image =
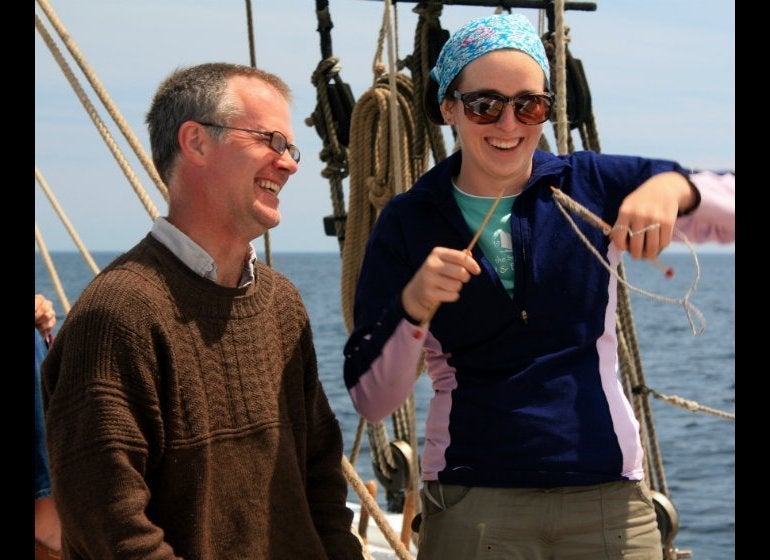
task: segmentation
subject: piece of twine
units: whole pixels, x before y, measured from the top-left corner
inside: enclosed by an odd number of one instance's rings
[[[674,298],[650,292],[634,286],[629,283],[617,273],[616,269],[611,266],[580,230],[568,211],[572,211],[587,221],[592,225],[602,230],[606,236],[614,229],[589,210],[578,203],[558,188],[551,187],[557,206],[568,221],[575,232],[589,250],[594,254],[605,269],[622,284],[630,290],[655,300],[682,306],[684,310],[694,336],[702,335],[706,327],[706,321],[700,310],[690,302],[690,297],[697,287],[700,277],[700,267],[697,255],[692,245],[684,234],[675,228],[674,233],[688,248],[693,258],[695,270],[695,277],[691,285],[687,290],[682,298]],[[661,270],[668,276],[672,275],[671,271],[653,259],[651,263]],[[659,227],[659,223],[636,232],[628,232],[633,236],[648,230],[655,226]],[[693,317],[694,315],[701,327],[697,328]]]

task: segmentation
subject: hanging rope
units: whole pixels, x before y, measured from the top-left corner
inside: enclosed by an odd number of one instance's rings
[[[352,96],[348,85],[343,83],[340,89],[337,82],[341,67],[336,56],[321,61],[311,77],[317,92],[317,106],[312,116],[305,121],[308,126],[315,125],[323,141],[323,147],[319,155],[321,161],[325,162],[326,166],[320,174],[329,181],[333,213],[326,234],[333,234],[337,237],[341,253],[345,238],[346,215],[344,203],[343,180],[348,176],[348,150],[346,145],[341,142],[338,134],[339,126],[338,114],[347,109],[342,109],[341,104],[347,101],[352,107]],[[339,96],[342,88],[343,97]]]
[[[618,338],[618,355],[622,370],[622,377],[624,389],[627,395],[632,395],[631,388],[644,377],[641,365],[641,358],[637,346],[629,344],[629,340],[635,340],[635,328],[628,293],[624,286],[619,286],[618,293],[618,301],[616,314],[618,321],[623,323],[624,328],[616,329]],[[631,403],[640,425],[640,440],[645,450],[644,457],[644,465],[645,477],[651,489],[668,495],[668,488],[663,463],[651,410],[649,399],[629,397]],[[618,266],[622,271],[622,263]]]
[[[324,218],[325,234],[337,236],[341,253],[344,244],[346,215],[344,202],[343,181],[347,176],[348,157],[347,148],[349,140],[351,115],[355,101],[349,85],[344,82],[339,74],[341,67],[339,59],[332,54],[331,30],[333,26],[327,0],[316,0],[316,12],[320,37],[322,59],[310,78],[317,91],[317,103],[313,113],[304,122],[309,126],[314,126],[323,143],[323,147],[319,155],[320,160],[327,164],[320,174],[329,180],[333,214]]]
[[[575,150],[569,128],[578,127],[584,149],[600,152],[599,138],[590,104],[590,94],[581,63],[571,56],[567,48],[569,37],[563,22],[564,0],[555,0],[548,14],[555,28],[542,37],[551,65],[551,81],[556,85],[556,119],[554,130],[559,153],[571,153]],[[628,290],[630,285],[626,282],[624,268],[621,262],[616,270],[617,287],[616,334],[618,341],[618,355],[621,380],[626,395],[631,403],[640,426],[640,437],[645,453],[644,471],[651,489],[668,497],[668,487],[648,395],[654,393],[646,387],[639,347]],[[694,312],[705,329],[705,321],[699,311],[688,303],[689,291],[682,300],[676,302],[684,305],[693,333],[698,334],[689,312]],[[679,551],[671,545],[664,550],[665,560],[686,557],[687,551]],[[563,207],[559,205],[560,210],[571,223],[578,236],[583,236]],[[700,271],[695,254],[691,246],[685,241],[693,254],[696,264],[696,286]],[[666,538],[670,545],[676,532],[674,527]],[[548,142],[541,142],[541,149]],[[678,400],[670,397],[669,402]],[[692,409],[696,405],[688,404]]]
[[[566,154],[571,151],[568,146],[569,129],[567,116],[566,75],[566,34],[564,26],[564,0],[554,0],[555,22],[555,52],[556,98],[555,108],[557,133],[556,137],[558,154]]]
[[[441,28],[439,19],[443,8],[443,3],[434,1],[422,1],[413,10],[418,16],[414,39],[414,51],[405,61],[411,73],[413,85],[413,103],[415,108],[415,119],[416,125],[415,144],[416,154],[421,154],[425,152],[424,137],[429,141],[434,161],[438,163],[447,157],[443,134],[440,127],[434,123],[428,118],[424,108],[424,96],[430,80],[430,71],[435,63],[441,48],[448,38],[449,33]]]
[[[409,77],[397,71],[398,65],[390,3],[386,3],[373,66],[374,85],[360,97],[352,112],[349,155],[350,166],[350,192],[342,259],[341,295],[343,318],[349,333],[353,327],[352,315],[356,285],[367,241],[379,212],[390,199],[413,184],[427,168],[429,157],[424,139],[418,151],[413,85]],[[405,503],[415,507],[419,484],[414,405],[412,396],[392,415],[396,441],[390,441],[384,423],[367,424],[373,464],[377,477],[386,486],[390,511],[399,511]],[[388,42],[388,73],[382,58],[386,37]],[[406,541],[409,535],[401,534]]]
[[[388,99],[389,105],[388,115],[390,131],[400,130],[396,81],[397,77],[396,67],[397,49],[395,45],[391,12],[393,11],[390,0],[385,0],[385,8],[383,14],[383,27],[386,31],[388,59],[388,71],[387,75],[389,91]],[[387,134],[390,142],[390,154],[392,158],[392,168],[397,170],[402,168],[401,159],[402,155],[399,148],[399,137],[395,134]],[[393,173],[393,192],[397,194],[405,191],[405,184],[400,173]],[[378,59],[380,54],[378,50]]]

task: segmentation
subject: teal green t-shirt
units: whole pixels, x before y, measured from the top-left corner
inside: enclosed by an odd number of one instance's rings
[[[510,297],[513,297],[514,278],[512,244],[510,230],[510,221],[513,202],[518,195],[509,195],[502,198],[478,239],[478,243],[484,254],[494,267]],[[467,224],[474,235],[477,231],[494,202],[496,197],[484,197],[467,194],[454,185],[454,197],[460,208]]]

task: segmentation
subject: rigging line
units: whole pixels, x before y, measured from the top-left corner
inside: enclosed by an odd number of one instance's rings
[[[566,64],[566,55],[564,15],[565,4],[564,0],[555,0],[554,5],[555,41],[556,83],[556,93],[555,106],[557,119],[556,128],[558,154],[563,155],[569,153],[568,144],[569,130],[567,108],[567,87]]]
[[[580,205],[562,191],[552,186],[551,189],[554,195],[554,200],[558,208],[568,221],[577,235],[583,242],[587,249],[591,251],[602,265],[616,280],[629,289],[655,300],[683,306],[694,337],[702,335],[706,327],[706,321],[700,310],[688,300],[695,290],[700,278],[700,266],[694,249],[684,234],[675,229],[674,232],[688,248],[693,258],[696,271],[695,279],[682,298],[674,298],[653,293],[634,286],[629,283],[618,274],[601,255],[585,236],[569,214],[567,207],[573,210],[607,235],[612,228],[597,216],[584,207]],[[701,324],[698,330],[693,320],[693,314]]]
[[[160,192],[166,202],[168,202],[168,190],[151,160],[147,155],[139,141],[113,102],[106,90],[88,64],[67,30],[64,27],[47,0],[37,0],[61,39],[75,60],[110,115],[126,139],[149,176]],[[77,81],[71,73],[68,65],[43,27],[42,22],[38,25],[39,18],[36,13],[36,26],[43,36],[51,51],[84,105],[84,107],[86,103],[81,96],[82,89],[79,85],[75,85]],[[153,219],[158,213],[147,208]],[[137,192],[143,203],[147,206],[143,196]],[[92,109],[86,106],[86,110],[91,114]],[[97,128],[101,129],[98,123]],[[105,142],[109,143],[105,137]]]
[[[66,77],[107,146],[150,216],[154,220],[158,215],[158,211],[132,169],[94,106],[91,102],[56,45],[37,14],[35,14],[35,25]],[[163,195],[167,198],[167,194]]]
[[[35,177],[49,200],[54,209],[87,263],[96,276],[100,271],[98,267],[78,235],[64,211],[58,202],[38,168],[35,165]]]
[[[693,412],[705,412],[724,419],[735,420],[735,414],[702,405],[695,401],[687,399],[677,395],[667,395],[645,386],[634,388],[634,392],[643,394],[650,393],[655,397],[668,403],[684,408]]]
[[[362,509],[366,508],[371,516],[375,521],[377,525],[396,555],[401,560],[413,560],[413,557],[391,526],[389,522],[384,516],[379,506],[376,501],[370,494],[364,483],[345,455],[343,453],[342,462],[343,472],[348,482],[360,498]]]
[[[390,108],[389,113],[390,129],[390,144],[393,169],[397,170],[401,168],[401,156],[397,133],[399,129],[399,119],[396,77],[396,72],[397,48],[394,40],[392,12],[393,8],[390,0],[385,0],[385,4],[383,20],[383,26],[386,32],[386,38],[388,66],[388,82],[390,94],[388,100]],[[392,176],[394,181],[394,192],[397,194],[404,191],[404,186],[401,180],[401,175],[394,172]]]
[[[63,307],[65,315],[69,313],[71,307],[68,299],[64,291],[59,277],[49,253],[47,249],[37,224],[35,222],[35,238],[41,255],[47,267],[55,289]]]
[[[252,15],[251,0],[245,0],[247,25],[247,33],[249,49],[250,64],[252,68],[256,68],[256,60],[254,34],[253,28]],[[266,230],[263,235],[262,234],[265,250],[265,264],[272,268],[272,256],[270,231]]]
[[[249,47],[250,60],[250,64],[252,67],[256,67],[256,61],[255,48],[252,15],[252,11],[251,0],[245,0],[246,7],[247,27],[247,31]]]

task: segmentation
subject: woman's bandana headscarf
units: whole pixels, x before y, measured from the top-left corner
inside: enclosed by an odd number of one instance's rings
[[[451,82],[467,64],[484,54],[494,50],[510,48],[520,50],[533,58],[544,71],[546,83],[550,84],[550,71],[548,61],[542,41],[526,17],[520,14],[501,14],[475,18],[456,31],[443,46],[435,66],[431,71],[431,77],[438,82],[438,102],[441,103]]]

